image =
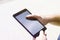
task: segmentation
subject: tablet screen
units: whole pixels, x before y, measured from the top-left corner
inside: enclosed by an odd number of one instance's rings
[[[26,19],[26,16],[31,14],[27,11],[26,11],[24,12],[23,12],[20,14],[16,16],[16,19],[23,24],[28,31],[33,35],[34,35],[42,29],[44,28],[42,24],[41,24],[36,20],[32,21],[34,20],[30,20]]]

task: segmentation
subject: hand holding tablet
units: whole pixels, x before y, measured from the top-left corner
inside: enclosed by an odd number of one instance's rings
[[[26,16],[32,14],[26,9],[25,9],[13,15],[13,17],[25,28],[35,39],[38,35],[39,37],[39,33],[42,29],[45,30],[46,30],[45,26],[39,21],[34,18],[34,20],[30,20],[26,19]]]

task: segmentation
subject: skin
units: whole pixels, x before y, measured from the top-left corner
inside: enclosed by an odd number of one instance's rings
[[[60,15],[55,15],[54,17],[53,15],[52,21],[50,23],[57,26],[60,26]]]
[[[51,15],[48,17],[42,18],[41,16],[33,15],[28,15],[26,18],[30,20],[37,20],[43,24],[44,25],[48,24],[49,23],[60,26],[60,15]],[[43,32],[44,38],[43,36],[42,40],[47,40],[46,35],[44,30]],[[33,38],[33,40],[36,40],[36,38]]]
[[[42,18],[41,16],[33,15],[29,15],[28,14],[27,19],[33,20],[37,20],[43,24],[43,25],[47,25],[45,24],[49,23],[60,26],[60,15],[51,15],[48,17]]]

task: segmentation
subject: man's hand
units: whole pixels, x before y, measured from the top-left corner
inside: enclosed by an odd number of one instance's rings
[[[41,34],[40,32],[41,35],[39,37],[35,38],[32,39],[35,40],[47,40],[47,37],[44,31],[43,30]]]
[[[37,20],[43,24],[44,25],[45,25],[50,21],[46,18],[43,18],[39,16],[35,15],[29,15],[25,17],[30,20]]]

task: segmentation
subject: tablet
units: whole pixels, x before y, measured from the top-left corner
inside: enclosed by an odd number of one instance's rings
[[[22,26],[23,27],[35,38],[38,36],[39,36],[39,32],[44,28],[44,25],[38,21],[36,20],[30,20],[26,19],[26,16],[32,14],[26,9],[22,9],[24,10],[17,12],[19,13],[14,14],[13,16]]]

